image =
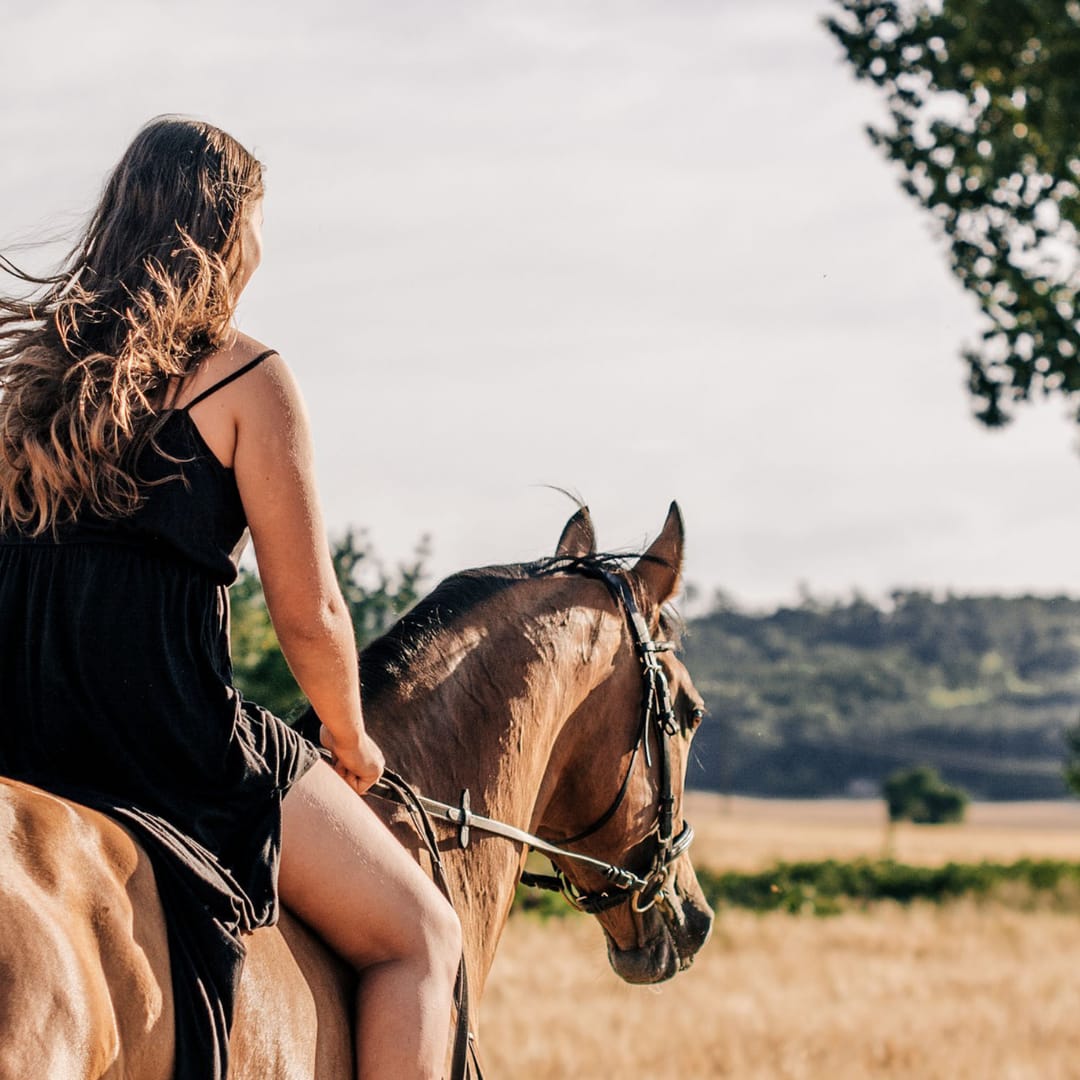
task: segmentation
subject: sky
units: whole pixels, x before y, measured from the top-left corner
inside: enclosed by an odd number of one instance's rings
[[[587,500],[604,549],[639,549],[658,531],[673,498],[687,521],[686,577],[706,599],[718,588],[750,607],[794,601],[803,587],[825,598],[912,588],[962,592],[1080,592],[1079,434],[1062,400],[1027,405],[1008,429],[991,433],[973,421],[959,350],[979,334],[978,309],[949,274],[943,246],[863,130],[881,116],[881,101],[853,80],[821,22],[825,0],[309,0],[302,4],[144,0],[57,1],[7,10],[0,82],[0,249],[59,234],[74,238],[106,175],[143,121],[166,111],[202,117],[230,131],[266,163],[265,257],[240,306],[240,328],[279,350],[298,375],[313,422],[320,489],[331,534],[362,527],[391,567],[429,535],[431,581],[460,568],[549,555],[573,506],[554,486]],[[57,248],[16,251],[23,264],[44,269]]]

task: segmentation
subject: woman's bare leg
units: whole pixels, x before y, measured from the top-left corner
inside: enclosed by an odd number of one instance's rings
[[[358,1077],[437,1080],[443,1073],[449,1029],[453,985],[461,949],[460,927],[451,906],[369,807],[325,762],[318,762],[285,797],[279,889],[282,902],[309,925],[360,972],[357,1024]]]

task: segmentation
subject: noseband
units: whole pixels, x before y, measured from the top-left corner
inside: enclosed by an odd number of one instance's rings
[[[601,566],[578,566],[578,572],[597,578],[607,587],[620,611],[624,611],[643,677],[643,696],[637,737],[623,781],[610,806],[595,822],[576,834],[555,843],[508,824],[471,812],[469,791],[463,791],[459,806],[436,801],[413,791],[403,792],[400,778],[384,774],[385,779],[372,789],[372,793],[415,804],[429,813],[456,826],[461,847],[468,847],[472,829],[514,840],[550,857],[573,860],[602,873],[608,885],[602,890],[582,893],[559,868],[554,875],[539,875],[524,871],[520,880],[524,885],[562,892],[574,907],[594,915],[632,900],[633,909],[641,914],[663,898],[670,865],[689,849],[694,837],[693,827],[685,821],[679,835],[673,836],[675,803],[672,776],[670,742],[679,733],[666,674],[656,656],[673,648],[670,643],[653,641],[627,580]],[[648,768],[654,763],[648,735],[655,729],[659,761],[659,794],[655,821],[648,834],[656,838],[650,869],[644,877],[628,869],[569,849],[566,845],[576,843],[600,831],[614,816],[627,794],[639,753],[643,753]]]

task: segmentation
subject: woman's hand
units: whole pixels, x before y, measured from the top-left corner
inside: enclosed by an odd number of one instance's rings
[[[363,795],[379,780],[385,767],[385,759],[378,745],[363,731],[355,741],[347,743],[335,739],[332,733],[323,724],[320,728],[320,742],[332,755],[332,767],[358,794]]]

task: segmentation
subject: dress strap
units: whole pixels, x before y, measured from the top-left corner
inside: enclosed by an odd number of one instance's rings
[[[276,350],[268,349],[258,355],[253,359],[231,373],[199,394],[179,411],[187,411],[223,387],[242,376],[272,355],[276,355]]]

